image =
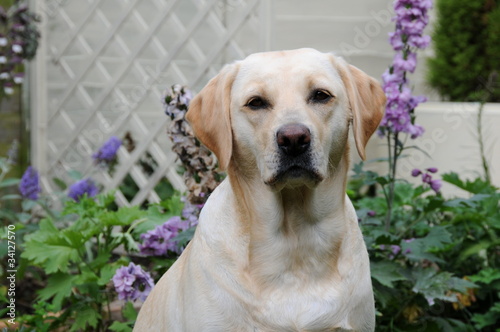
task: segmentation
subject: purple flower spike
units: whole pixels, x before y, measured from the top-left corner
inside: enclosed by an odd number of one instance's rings
[[[122,142],[118,137],[114,136],[113,136],[109,138],[109,140],[104,143],[97,153],[93,154],[92,157],[96,162],[103,163],[109,163],[116,159],[116,155],[119,148],[121,146]]]
[[[144,301],[147,297],[154,286],[154,282],[149,273],[144,271],[141,267],[134,264],[135,263],[131,263],[127,266],[124,266],[118,269],[112,279],[116,291],[120,300],[134,301],[138,299]]]
[[[396,52],[391,67],[382,75],[383,81],[383,88],[387,98],[386,111],[380,125],[379,135],[382,136],[391,134],[406,133],[413,139],[417,138],[423,134],[424,130],[421,126],[414,124],[412,113],[419,103],[425,102],[426,98],[422,96],[413,96],[411,92],[409,81],[406,74],[415,72],[417,63],[416,50],[426,48],[430,42],[430,37],[422,34],[425,27],[429,23],[428,11],[432,6],[432,1],[428,0],[397,0],[393,3],[396,15],[394,18],[396,28],[394,32],[389,33],[389,40],[391,45]]]
[[[82,198],[86,193],[88,197],[93,197],[97,195],[99,191],[97,187],[93,181],[91,179],[87,178],[88,179],[83,179],[75,183],[69,187],[68,196],[77,202]]]
[[[23,198],[34,200],[38,200],[38,195],[41,191],[39,183],[39,176],[37,171],[30,166],[29,166],[23,175],[20,182],[19,187],[20,192]]]

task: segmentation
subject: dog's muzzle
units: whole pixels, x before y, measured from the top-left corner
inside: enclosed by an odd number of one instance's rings
[[[267,184],[271,185],[281,181],[290,179],[299,181],[303,179],[307,181],[321,181],[321,177],[313,164],[311,150],[311,143],[312,139],[310,130],[304,124],[288,124],[283,126],[277,131],[276,138],[279,154],[279,165],[274,177]]]

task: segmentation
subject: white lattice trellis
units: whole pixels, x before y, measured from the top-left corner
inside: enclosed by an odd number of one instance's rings
[[[117,190],[117,203],[121,205],[140,204],[145,201],[156,202],[160,200],[155,186],[166,176],[175,189],[184,190],[184,183],[176,171],[175,159],[165,132],[168,119],[163,115],[160,100],[164,89],[175,83],[185,84],[197,91],[226,63],[251,53],[269,48],[270,12],[270,0],[48,0],[32,2],[33,8],[43,17],[42,39],[35,65],[31,70],[32,154],[33,163],[40,171],[44,188],[50,192],[56,190],[52,181],[54,177],[66,179],[69,184],[68,171],[76,170],[99,181],[108,189],[117,189],[125,178],[134,182],[139,191],[132,197],[127,197],[121,190]],[[111,174],[92,165],[91,155],[112,134],[123,138],[127,134],[134,139],[133,148],[122,146],[119,151],[119,164]],[[148,168],[143,165],[146,158],[153,166]]]

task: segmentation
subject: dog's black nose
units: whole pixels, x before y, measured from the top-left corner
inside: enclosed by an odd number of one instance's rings
[[[277,133],[277,143],[279,147],[286,155],[293,156],[297,156],[303,153],[308,150],[310,145],[311,139],[311,134],[309,129],[305,125],[299,124],[289,124],[280,128]]]

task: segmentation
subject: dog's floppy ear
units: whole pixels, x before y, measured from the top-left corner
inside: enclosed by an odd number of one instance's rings
[[[346,89],[352,114],[354,136],[357,149],[360,156],[364,161],[366,157],[365,150],[367,142],[378,126],[383,116],[386,103],[386,97],[378,81],[368,75],[354,66],[348,64],[342,59],[332,55],[333,62],[337,64],[336,66]]]
[[[217,156],[219,163],[219,167],[223,170],[227,169],[232,155],[232,134],[230,118],[231,87],[234,81],[238,67],[237,63],[230,65],[226,65],[217,76],[210,80],[208,84],[202,89],[190,103],[186,118],[192,127],[197,138]]]

